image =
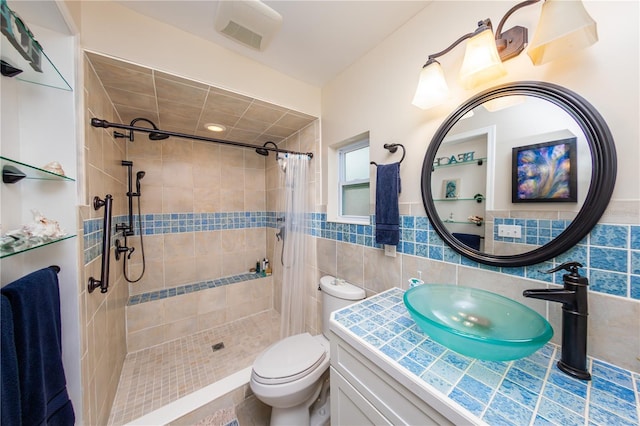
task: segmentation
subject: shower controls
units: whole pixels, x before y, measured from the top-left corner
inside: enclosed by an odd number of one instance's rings
[[[125,253],[129,253],[127,255],[127,259],[130,259],[135,249],[134,247],[129,248],[125,245],[121,245],[120,240],[116,240],[115,243],[115,251],[114,253],[116,261],[120,259],[121,254]]]

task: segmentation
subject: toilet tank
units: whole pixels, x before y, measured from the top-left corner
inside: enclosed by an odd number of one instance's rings
[[[320,279],[320,287],[323,293],[322,297],[323,307],[323,314],[322,318],[323,324],[323,335],[328,336],[330,316],[332,312],[338,310],[365,298],[365,292],[363,288],[358,287],[343,280],[337,279],[335,277],[326,275]]]

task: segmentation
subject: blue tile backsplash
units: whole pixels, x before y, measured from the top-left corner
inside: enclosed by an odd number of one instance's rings
[[[494,231],[493,240],[500,242],[508,242],[522,244],[542,245],[547,243],[565,230],[570,223],[568,220],[547,220],[527,219],[505,218],[494,218]],[[522,227],[522,238],[517,238],[503,237],[498,235],[498,225],[502,224],[511,225],[518,225]]]
[[[508,362],[477,360],[460,355],[431,340],[412,320],[402,301],[404,291],[394,288],[334,313],[334,320],[354,338],[364,342],[403,372],[423,380],[489,425],[603,425],[639,425],[640,375],[590,357],[588,363],[593,379],[589,381],[581,381],[568,376],[556,368],[560,355],[560,347],[550,343],[526,358]]]
[[[585,266],[583,272],[590,280],[590,290],[633,299],[640,299],[640,225],[599,224],[578,244],[552,261],[527,267],[511,268],[502,268],[483,265],[461,256],[444,244],[425,216],[402,215],[401,220],[401,238],[396,250],[400,253],[494,271],[561,285],[562,274],[550,276],[538,272],[568,260],[578,261]],[[142,227],[145,235],[267,227],[276,229],[278,212],[223,212],[219,213],[190,213],[148,214],[142,216]],[[382,248],[375,241],[375,225],[360,225],[328,222],[325,213],[310,213],[307,217],[306,233],[313,236],[370,247]],[[496,219],[496,223],[501,220],[517,222],[524,227],[522,241],[513,241],[523,243],[528,239],[540,243],[546,241],[549,234],[556,235],[568,224],[563,221],[520,219]],[[84,256],[85,264],[100,256],[102,236],[102,219],[92,219],[84,222]],[[114,217],[113,223],[126,222],[127,216]],[[371,215],[370,222],[375,224],[375,216]],[[137,216],[134,216],[137,234]]]

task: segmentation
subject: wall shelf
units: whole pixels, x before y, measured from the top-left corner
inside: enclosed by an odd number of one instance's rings
[[[0,164],[2,167],[4,183],[15,183],[23,179],[41,180],[50,181],[63,181],[74,182],[75,179],[48,171],[38,167],[0,156]],[[31,240],[26,240],[20,243],[19,242],[3,244],[0,248],[0,258],[4,258],[58,242],[77,236],[75,235],[67,235],[67,236],[56,238],[35,238]]]
[[[481,226],[485,223],[482,222],[478,222],[464,221],[454,221],[446,219],[445,219],[441,221],[445,224],[459,224],[472,225]]]
[[[0,1],[0,12],[2,19],[2,31],[1,44],[2,60],[6,62],[11,66],[23,71],[13,77],[18,80],[72,92],[70,84],[66,81],[57,68],[45,53],[41,46],[28,28],[22,21],[8,6],[5,0]]]
[[[65,240],[76,237],[76,235],[68,235],[63,237],[48,239],[44,239],[40,238],[36,240],[30,241],[26,241],[20,245],[12,246],[4,246],[0,247],[0,259],[8,257],[22,253],[32,250],[59,242]]]
[[[444,198],[434,199],[434,201],[450,202],[457,201],[475,201],[479,203],[480,203],[484,200],[483,196],[478,198]]]
[[[434,165],[432,167],[433,170],[438,169],[450,167],[463,166],[474,165],[481,166],[485,164],[487,159],[488,158],[484,157],[482,158],[478,158],[473,160],[453,163],[452,164]]]
[[[18,181],[12,179],[14,170],[17,169],[25,175],[23,179],[26,179],[60,181],[68,181],[73,182],[75,179],[48,171],[38,167],[0,156],[0,165],[2,166],[3,174],[3,182],[8,183],[14,183]]]

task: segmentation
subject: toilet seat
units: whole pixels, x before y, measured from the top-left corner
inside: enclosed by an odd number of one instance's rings
[[[308,375],[320,366],[327,356],[326,348],[308,333],[303,333],[288,337],[274,344],[265,350],[254,362],[252,375],[254,380],[259,383],[270,385],[283,384],[298,380]]]

